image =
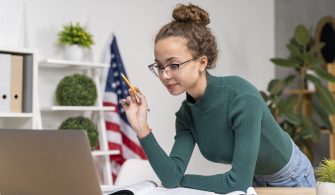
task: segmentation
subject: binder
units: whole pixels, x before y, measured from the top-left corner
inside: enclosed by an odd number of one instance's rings
[[[22,98],[23,90],[22,92],[23,78],[23,56],[21,55],[12,55],[11,62],[11,87],[10,106],[10,111],[13,112],[22,112]]]
[[[10,54],[0,53],[0,113],[6,113],[10,112],[10,84],[11,78],[10,80],[11,72],[11,56]]]
[[[33,111],[32,107],[33,99],[33,59],[33,55],[25,55],[23,59],[23,104],[22,108],[24,113],[32,113]]]

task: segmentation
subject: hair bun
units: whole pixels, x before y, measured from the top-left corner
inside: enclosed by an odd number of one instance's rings
[[[176,8],[174,10],[172,15],[175,21],[180,22],[193,22],[197,24],[199,24],[208,25],[210,22],[209,16],[207,12],[201,8],[195,5],[190,4],[188,5],[178,4]]]

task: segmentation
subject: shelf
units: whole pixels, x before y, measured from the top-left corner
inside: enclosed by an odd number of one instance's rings
[[[99,168],[102,172],[100,180],[107,185],[113,184],[113,179],[111,174],[112,170],[109,156],[121,154],[119,150],[113,150],[109,148],[106,129],[105,112],[106,111],[115,112],[118,108],[115,106],[103,106],[103,100],[101,82],[101,77],[105,69],[109,68],[109,63],[98,63],[86,61],[71,61],[60,59],[45,59],[38,62],[39,73],[39,94],[42,101],[40,104],[41,118],[41,127],[43,127],[43,123],[50,128],[58,126],[58,122],[65,116],[73,116],[79,113],[84,115],[92,120],[95,124],[99,133],[99,137],[98,140],[100,148],[97,150],[91,151],[92,156],[101,158],[99,161]],[[54,102],[55,96],[54,89],[61,78],[71,73],[78,73],[85,74],[93,80],[96,86],[97,94],[96,104],[92,106],[61,106]]]
[[[98,106],[53,106],[49,107],[41,108],[41,111],[115,111],[115,107],[111,106],[102,106],[104,107]]]
[[[41,61],[39,64],[40,67],[53,68],[79,68],[83,69],[98,68],[108,68],[109,66],[109,64],[101,63],[85,62],[77,61],[57,60],[53,59],[48,59]]]
[[[0,52],[3,53],[18,54],[32,54],[36,51],[34,49],[22,48],[16,49],[18,48],[4,47],[0,47]]]
[[[17,118],[15,117],[24,118],[31,118],[35,116],[31,113],[0,113],[0,117],[9,118]]]
[[[118,150],[111,150],[109,151],[92,151],[92,155],[95,156],[101,156],[116,155],[120,153],[120,151]]]

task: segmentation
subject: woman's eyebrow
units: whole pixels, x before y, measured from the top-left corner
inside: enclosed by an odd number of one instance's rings
[[[169,57],[171,58],[166,58],[168,59],[164,60],[168,62],[173,60],[175,59],[178,59],[178,57]],[[158,59],[155,59],[155,62],[162,64]]]

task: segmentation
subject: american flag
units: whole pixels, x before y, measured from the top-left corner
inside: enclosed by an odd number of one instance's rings
[[[114,181],[122,164],[128,159],[133,158],[137,158],[146,159],[146,155],[140,145],[136,134],[131,127],[126,117],[126,115],[120,103],[120,100],[125,98],[129,95],[128,91],[128,87],[122,79],[121,74],[122,73],[126,76],[126,72],[124,67],[122,61],[118,48],[117,43],[115,35],[109,48],[110,66],[108,73],[107,80],[103,102],[104,106],[116,106],[116,111],[105,112],[106,125],[108,145],[110,150],[120,150],[120,155],[111,155],[111,162],[113,181]]]

